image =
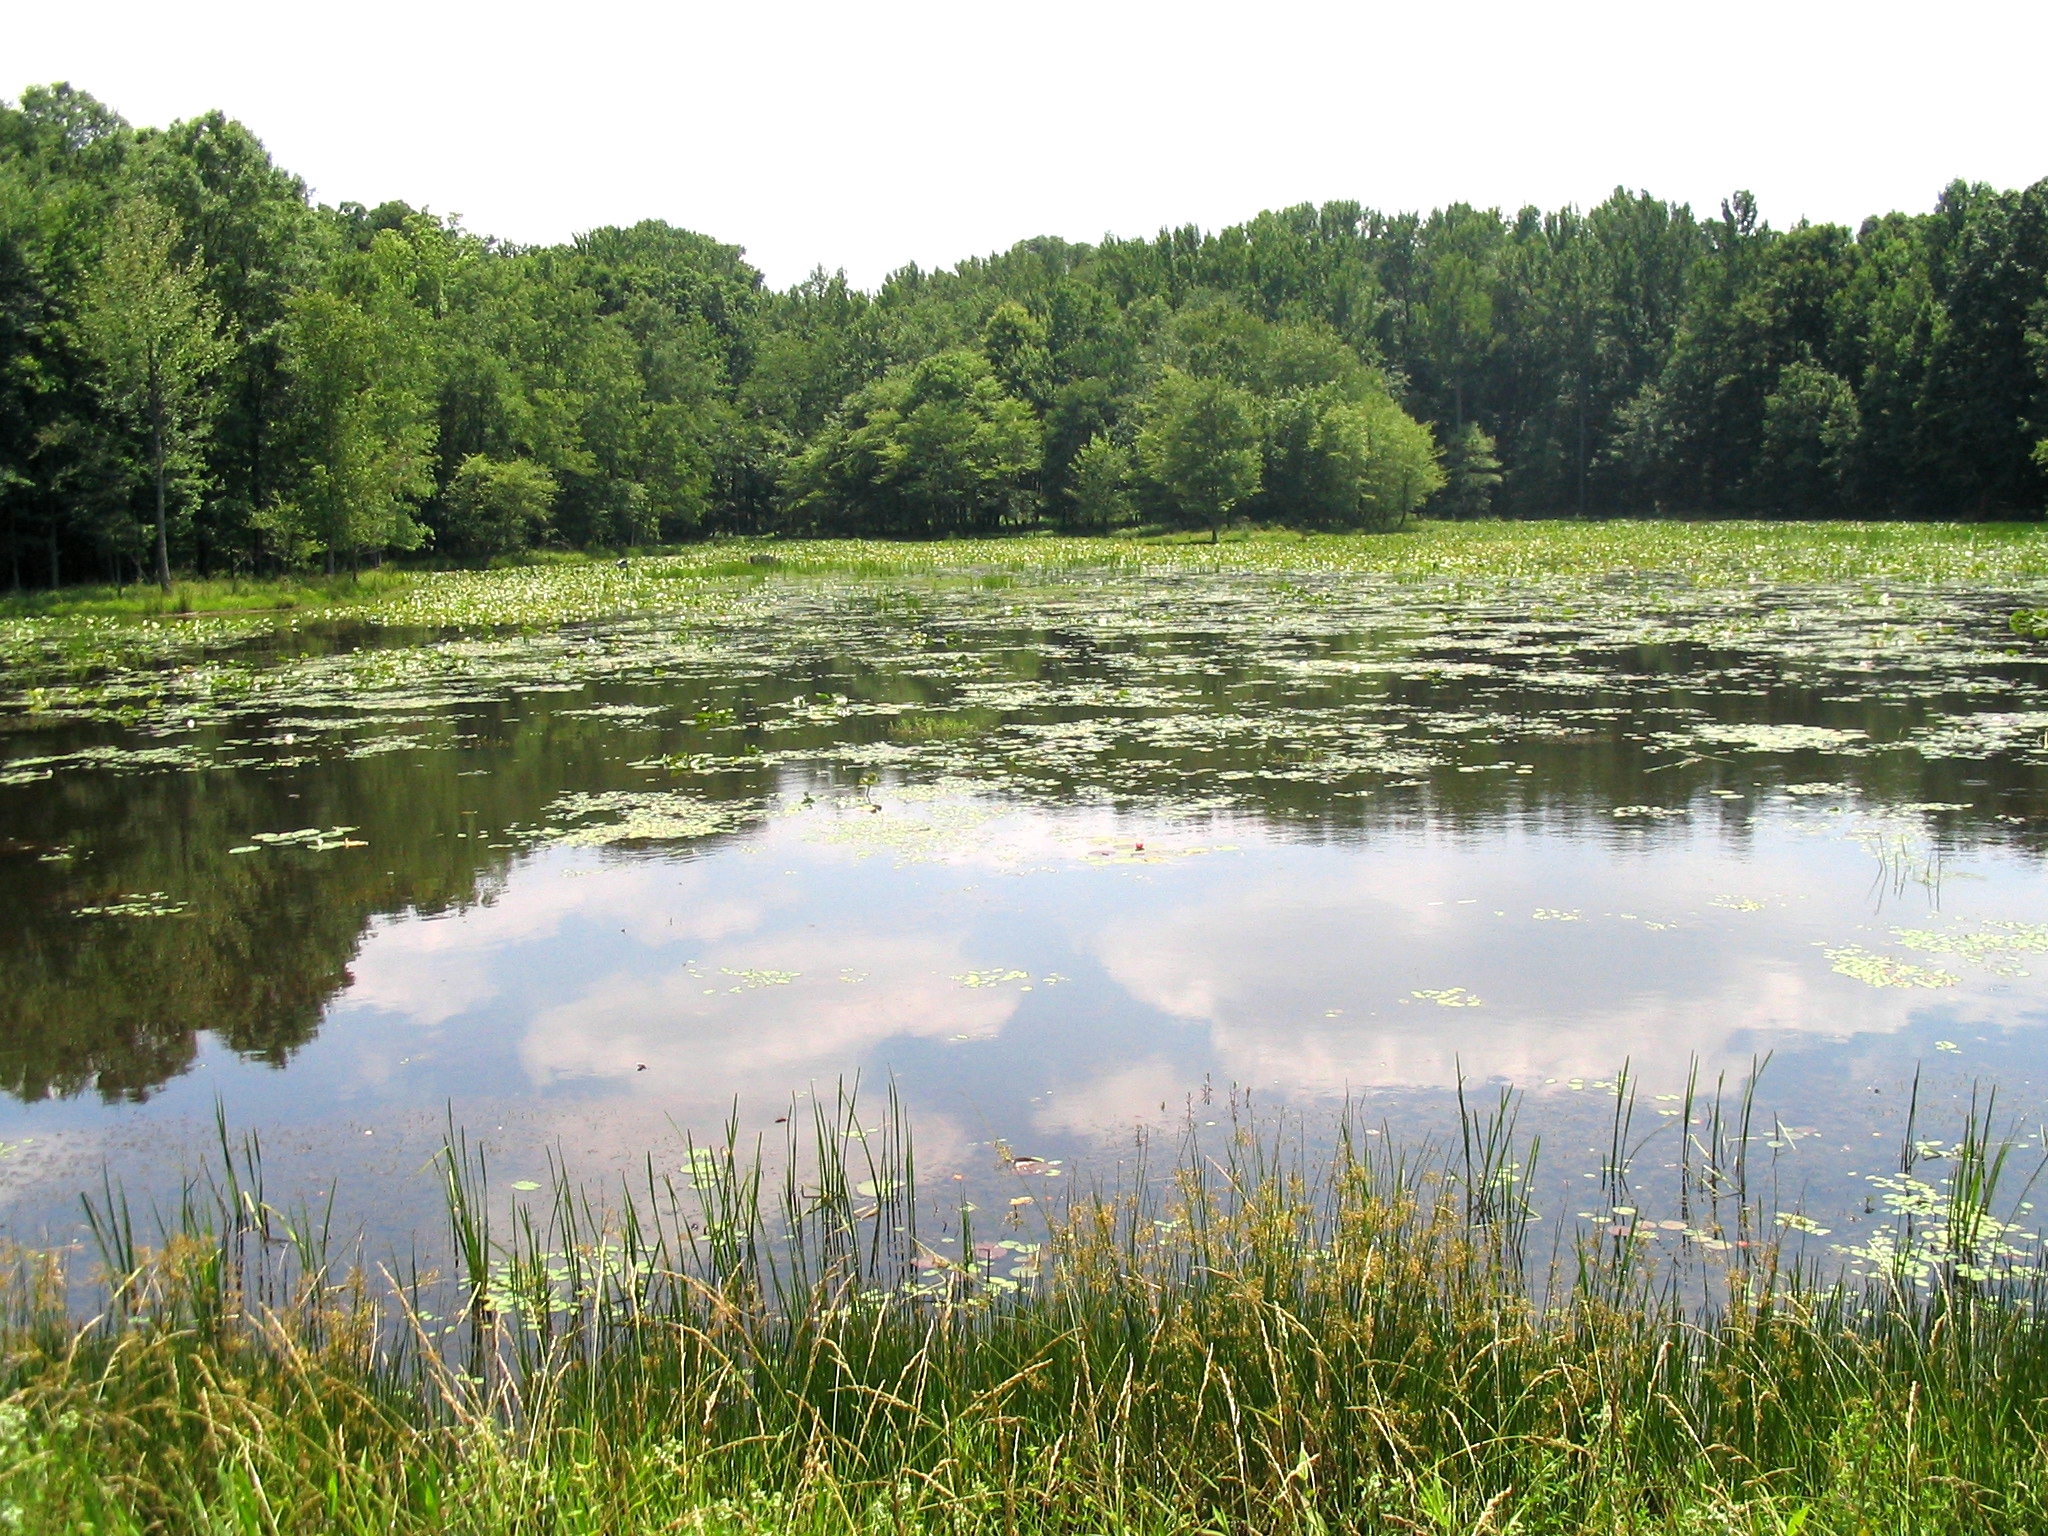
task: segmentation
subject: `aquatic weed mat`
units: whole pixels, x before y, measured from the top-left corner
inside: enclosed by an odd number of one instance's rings
[[[577,558],[485,571],[381,572],[362,582],[245,581],[247,608],[194,614],[130,612],[126,597],[103,604],[62,594],[34,594],[0,607],[0,669],[78,674],[213,649],[252,636],[347,621],[430,628],[555,625],[673,608],[693,586],[782,577],[1012,579],[1095,570],[1378,576],[1401,580],[1519,581],[1647,574],[1695,586],[1738,586],[1754,582],[1959,584],[2020,589],[2048,579],[2048,544],[2039,528],[2023,525],[1543,521],[1415,524],[1393,535],[1235,534],[1218,546],[1187,539],[1024,538],[940,541],[726,539],[632,560]],[[264,609],[264,602],[318,598],[318,609]]]
[[[347,756],[464,747],[466,710],[587,721],[624,746],[652,789],[679,775],[762,774],[796,763],[915,778],[966,777],[998,790],[1200,810],[1231,808],[1288,783],[1341,795],[1458,772],[1534,773],[1528,752],[1600,736],[1688,765],[1902,758],[2041,761],[2048,711],[2037,708],[2037,652],[2006,631],[2006,614],[2036,593],[1937,586],[1701,586],[1663,576],[1418,581],[1296,563],[1279,573],[1209,556],[1207,568],[1178,569],[1147,547],[1144,560],[994,585],[965,579],[772,575],[672,590],[658,614],[512,626],[509,615],[604,609],[615,577],[636,591],[660,579],[598,566],[475,575],[476,586],[504,597],[520,581],[552,596],[505,599],[505,622],[422,629],[430,614],[388,608],[407,628],[296,645],[213,621],[183,658],[156,627],[133,653],[108,640],[102,672],[72,681],[14,666],[4,780],[24,783],[69,772],[298,767]],[[1175,561],[1194,567],[1199,548],[1173,547]],[[823,546],[841,569],[854,561],[841,546]],[[500,610],[457,603],[473,620]]]

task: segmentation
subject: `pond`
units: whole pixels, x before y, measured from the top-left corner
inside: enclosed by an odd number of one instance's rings
[[[1094,1179],[1130,1153],[1134,1139],[1226,1125],[1244,1106],[1313,1128],[1344,1102],[1392,1136],[1456,1135],[1453,1094],[1522,1089],[1522,1129],[1544,1135],[1535,1205],[1567,1220],[1613,1220],[1599,1168],[1618,1132],[1646,1184],[1682,1156],[1688,1081],[1733,1103],[1757,1064],[1752,1171],[1820,1252],[1848,1250],[1905,1164],[1940,1157],[1974,1091],[2036,1158],[2048,989],[2048,713],[2041,657],[2005,629],[2019,594],[1934,587],[1712,587],[1644,578],[1494,585],[1314,573],[1107,570],[1030,580],[733,578],[652,615],[554,626],[438,632],[313,623],[40,689],[0,736],[0,1216],[17,1241],[75,1238],[78,1191],[109,1175],[161,1205],[205,1158],[216,1120],[261,1134],[275,1198],[325,1199],[389,1251],[440,1219],[431,1156],[450,1122],[488,1143],[498,1177],[538,1183],[554,1155],[588,1176],[676,1162],[683,1133],[769,1134],[811,1093],[901,1094],[925,1179]]]

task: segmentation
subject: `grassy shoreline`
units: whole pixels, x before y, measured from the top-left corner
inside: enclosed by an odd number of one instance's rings
[[[2013,1258],[1992,1215],[2004,1156],[1973,1118],[1938,1197],[1900,1218],[1909,1263],[1866,1285],[1837,1284],[1785,1261],[1740,1182],[1743,1133],[1714,1108],[1692,1194],[1747,1239],[1693,1287],[1645,1262],[1632,1234],[1594,1231],[1547,1266],[1531,1263],[1527,1177],[1536,1149],[1515,1137],[1511,1100],[1466,1116],[1440,1154],[1395,1149],[1346,1120],[1326,1155],[1244,1120],[1217,1146],[1188,1139],[1155,1175],[1075,1197],[1031,1232],[1005,1215],[958,1210],[949,1231],[917,1189],[915,1147],[899,1113],[870,1130],[842,1096],[768,1162],[733,1138],[692,1152],[682,1173],[591,1191],[567,1176],[508,1208],[491,1195],[483,1153],[453,1128],[443,1155],[452,1260],[444,1277],[336,1261],[315,1211],[288,1215],[265,1202],[256,1144],[232,1146],[153,1251],[139,1247],[113,1194],[95,1204],[105,1283],[93,1321],[67,1315],[59,1256],[16,1254],[0,1341],[0,1509],[14,1529],[117,1531],[629,1532],[1739,1532],[2014,1531],[2048,1525],[2048,1356],[2040,1266]]]

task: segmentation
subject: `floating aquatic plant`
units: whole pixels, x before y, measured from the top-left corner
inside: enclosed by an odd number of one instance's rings
[[[721,967],[721,974],[734,979],[736,984],[726,990],[734,993],[757,990],[765,987],[789,985],[799,978],[800,972],[770,969],[738,969]]]
[[[970,988],[987,988],[1000,986],[1007,983],[1029,981],[1029,972],[1010,968],[984,971],[970,971],[954,975],[951,979],[959,985]]]
[[[682,791],[569,792],[556,797],[547,808],[548,824],[525,831],[529,841],[568,847],[605,847],[625,844],[691,841],[737,830],[762,819],[766,808],[757,800],[714,801]]]
[[[82,906],[74,909],[74,915],[80,917],[154,918],[177,916],[190,910],[190,903],[172,898],[165,891],[131,893],[107,903]]]
[[[1936,989],[1954,986],[1960,980],[1954,974],[1934,968],[1921,966],[1879,954],[1857,945],[1827,949],[1825,953],[1833,971],[1875,987],[1918,988]]]
[[[252,834],[248,843],[232,847],[229,851],[234,854],[245,854],[271,849],[295,848],[313,852],[323,852],[347,848],[367,847],[366,841],[352,838],[349,834],[359,829],[352,826],[338,826],[324,829],[316,827],[299,829],[288,832],[268,832]]]
[[[1919,952],[1952,956],[1985,967],[2000,975],[2023,977],[2030,974],[2013,960],[2013,956],[2048,953],[2048,925],[2009,921],[1992,921],[1973,931],[1946,931],[1910,928],[1893,929],[1893,939],[1902,947]]]

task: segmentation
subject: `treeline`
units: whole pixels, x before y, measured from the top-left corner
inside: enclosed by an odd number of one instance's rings
[[[1739,193],[1713,217],[1622,190],[1592,210],[1380,214],[1346,202],[1272,212],[1216,234],[1189,228],[1088,246],[1044,238],[941,272],[904,268],[869,295],[826,273],[779,294],[729,245],[657,222],[592,231],[561,247],[516,248],[398,203],[319,207],[246,128],[219,115],[138,130],[86,94],[56,85],[0,106],[0,503],[14,584],[304,566],[350,566],[411,550],[471,559],[542,544],[615,548],[729,530],[936,535],[1032,527],[1217,526],[1232,518],[1318,528],[1383,527],[1412,513],[2038,516],[2048,467],[2048,181],[2014,193],[1955,183],[1930,213],[1773,231]]]

